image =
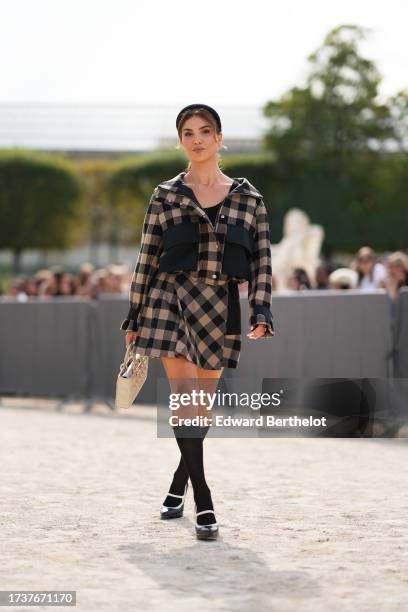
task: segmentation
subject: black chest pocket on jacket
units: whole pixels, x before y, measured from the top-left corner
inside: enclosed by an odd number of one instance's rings
[[[222,272],[232,276],[237,276],[248,279],[250,274],[250,265],[254,249],[254,243],[253,238],[249,231],[242,226],[232,225],[228,225],[226,234],[222,267]]]
[[[165,272],[185,271],[196,270],[198,265],[198,248],[200,237],[198,225],[190,223],[181,223],[169,227],[163,234],[163,252],[159,260],[158,270]]]

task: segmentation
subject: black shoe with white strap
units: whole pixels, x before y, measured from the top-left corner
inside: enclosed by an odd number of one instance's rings
[[[216,521],[212,523],[204,524],[199,524],[196,520],[195,527],[196,535],[198,539],[216,539],[219,531],[218,524]],[[210,521],[211,514],[213,515],[215,520],[215,514],[214,510],[204,510],[197,513],[197,506],[195,503],[195,509],[196,517],[207,514]]]
[[[179,495],[168,493],[167,495],[171,497],[179,498],[182,500],[180,504],[176,506],[172,507],[171,506],[167,506],[163,504],[160,511],[160,515],[161,519],[165,519],[176,518],[181,517],[183,514],[185,498],[187,493],[188,485],[188,481],[185,486],[185,490],[183,495]]]

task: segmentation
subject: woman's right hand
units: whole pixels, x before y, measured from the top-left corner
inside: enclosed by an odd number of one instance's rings
[[[128,331],[125,336],[125,340],[126,348],[130,345],[129,344],[135,340],[137,335],[137,332],[133,331]]]

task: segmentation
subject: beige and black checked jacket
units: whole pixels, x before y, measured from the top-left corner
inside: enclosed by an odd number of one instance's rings
[[[188,272],[191,279],[198,279],[209,285],[221,285],[232,279],[240,284],[248,280],[249,324],[252,330],[256,324],[267,323],[266,333],[263,338],[274,336],[273,316],[271,311],[272,293],[272,270],[268,216],[262,194],[245,178],[234,179],[236,184],[220,206],[214,227],[203,208],[198,204],[192,191],[183,181],[184,171],[173,178],[157,185],[152,194],[145,214],[140,252],[134,270],[129,293],[129,313],[119,329],[138,331],[144,308],[148,302],[150,289],[160,290],[160,278],[168,278],[163,273]],[[163,283],[163,291],[168,291],[168,283]]]

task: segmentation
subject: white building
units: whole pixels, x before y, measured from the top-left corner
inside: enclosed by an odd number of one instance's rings
[[[18,146],[51,152],[60,152],[79,155],[108,156],[115,156],[123,154],[150,152],[163,147],[170,148],[178,143],[175,120],[180,108],[175,106],[148,106],[133,104],[15,103],[0,103],[0,149]],[[223,154],[259,151],[262,136],[268,125],[260,107],[236,106],[216,107],[222,119],[224,142],[228,149],[222,149]]]

